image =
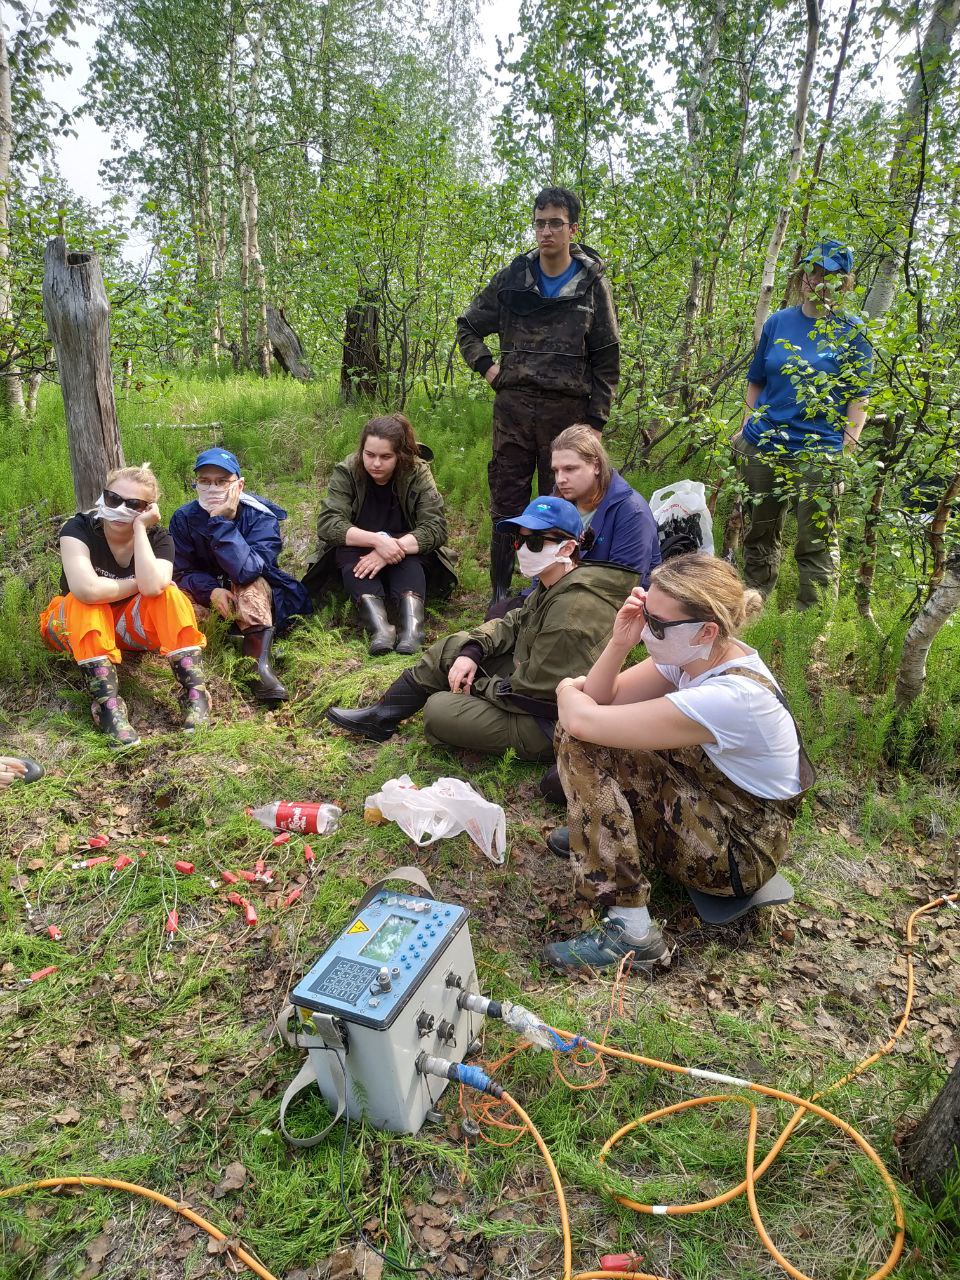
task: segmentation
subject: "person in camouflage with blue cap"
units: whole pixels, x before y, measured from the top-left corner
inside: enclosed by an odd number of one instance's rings
[[[556,686],[566,676],[585,673],[603,648],[624,594],[636,580],[634,571],[610,564],[578,563],[577,552],[583,526],[576,507],[560,497],[535,498],[521,513],[502,522],[498,529],[512,538],[523,574],[539,582],[522,606],[503,617],[442,638],[426,649],[418,662],[399,677],[373,706],[357,709],[330,707],[326,714],[333,723],[353,733],[379,742],[388,739],[405,719],[423,710],[426,736],[433,743],[500,755],[512,749],[520,759],[548,761],[553,757],[552,735],[556,718]]]

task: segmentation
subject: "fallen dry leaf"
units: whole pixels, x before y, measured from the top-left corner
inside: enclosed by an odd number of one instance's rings
[[[50,1118],[51,1122],[61,1126],[67,1126],[77,1124],[82,1118],[80,1113],[74,1107],[67,1107],[63,1111],[53,1114]]]
[[[85,1252],[89,1261],[80,1274],[77,1280],[92,1280],[100,1274],[105,1260],[114,1248],[114,1242],[107,1234],[102,1233],[89,1242],[85,1248]]]
[[[247,1177],[247,1172],[244,1166],[239,1162],[232,1162],[227,1167],[221,1180],[215,1187],[213,1191],[214,1198],[221,1198],[230,1192],[242,1188],[245,1184]]]
[[[447,1232],[431,1226],[424,1226],[420,1232],[420,1238],[425,1245],[433,1251],[440,1251],[446,1248],[449,1242],[448,1236]]]
[[[354,1251],[354,1268],[356,1275],[361,1280],[381,1280],[384,1266],[384,1260],[365,1244],[361,1242]]]

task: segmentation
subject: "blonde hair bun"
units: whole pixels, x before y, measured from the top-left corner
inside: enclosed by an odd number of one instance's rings
[[[763,599],[758,591],[745,587],[736,569],[727,560],[697,552],[692,552],[670,558],[651,572],[651,585],[684,606],[692,616],[717,623],[722,638],[735,637],[745,623],[759,615],[763,607]]]

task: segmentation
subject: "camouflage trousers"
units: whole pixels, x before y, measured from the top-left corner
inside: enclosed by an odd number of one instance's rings
[[[699,747],[660,751],[614,749],[579,741],[558,726],[555,737],[557,764],[567,801],[571,862],[578,894],[598,906],[648,906],[651,888],[647,875],[659,871],[678,883],[717,896],[749,896],[773,876],[786,851],[801,797],[777,801],[753,796],[727,779]]]
[[[488,466],[491,519],[494,524],[500,519],[515,516],[525,508],[531,499],[531,485],[535,471],[538,477],[538,494],[551,494],[554,486],[552,466],[552,441],[567,427],[583,421],[589,407],[590,399],[512,388],[497,392],[494,403],[492,456]]]
[[[743,437],[734,446],[739,472],[750,493],[743,506],[746,525],[743,544],[745,582],[766,597],[776,584],[782,555],[783,531],[789,508],[795,509],[797,530],[794,554],[798,572],[798,608],[805,609],[836,598],[840,567],[840,552],[837,528],[838,503],[841,492],[839,455],[829,453],[813,460],[767,455]]]

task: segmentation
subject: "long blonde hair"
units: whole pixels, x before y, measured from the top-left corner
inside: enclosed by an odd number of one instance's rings
[[[129,480],[150,491],[150,501],[157,502],[160,496],[160,490],[158,482],[149,463],[145,462],[138,466],[126,466],[110,471],[106,478],[105,487],[109,488],[118,480]]]
[[[746,623],[759,615],[763,607],[763,599],[758,591],[745,587],[735,568],[724,559],[693,552],[670,558],[651,572],[650,584],[682,605],[698,620],[717,623],[722,640],[735,637]]]
[[[574,451],[583,461],[595,464],[598,470],[595,486],[589,495],[583,499],[584,505],[595,509],[603,499],[612,478],[613,470],[609,457],[595,429],[587,424],[574,424],[564,430],[551,442],[551,453],[562,450]]]

